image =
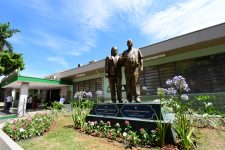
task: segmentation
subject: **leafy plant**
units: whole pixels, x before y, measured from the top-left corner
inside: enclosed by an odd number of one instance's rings
[[[52,109],[57,110],[63,110],[61,109],[65,106],[64,105],[60,103],[55,101],[55,102],[52,103]]]
[[[198,110],[199,113],[202,114],[206,113],[211,115],[216,114],[220,114],[217,109],[213,107],[213,103],[209,101],[210,97],[207,95],[199,95],[201,96],[197,96],[196,98],[199,102],[203,104],[204,107],[200,107]]]
[[[195,142],[196,140],[193,135],[194,135],[193,132],[194,129],[191,126],[190,121],[187,115],[188,114],[180,113],[182,114],[177,114],[176,117],[173,127],[175,131],[176,132],[179,139],[179,142],[183,150],[191,150],[195,148]]]
[[[158,144],[158,146],[163,147],[165,143],[165,139],[167,131],[170,126],[170,125],[169,123],[165,123],[165,122],[161,120],[161,116],[158,120],[158,118],[156,115],[157,120],[155,120],[157,127]]]
[[[89,109],[83,109],[79,107],[76,107],[78,108],[73,109],[72,117],[75,129],[76,128],[83,128],[85,123],[85,119],[88,113],[89,113]]]

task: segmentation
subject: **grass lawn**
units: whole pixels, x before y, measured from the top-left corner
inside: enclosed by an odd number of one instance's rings
[[[42,149],[47,150],[121,150],[125,149],[125,145],[122,144],[117,142],[106,140],[108,139],[94,137],[80,133],[76,130],[73,129],[72,125],[73,125],[71,117],[60,117],[55,120],[49,132],[46,133],[42,136],[36,137],[18,142],[18,144],[26,150],[38,150]],[[205,128],[206,129],[195,129],[195,133],[197,133],[198,141],[198,149],[203,150],[211,150],[213,149],[220,150],[224,149],[225,145],[225,131],[218,130]],[[147,149],[145,148],[134,148],[137,149]],[[154,148],[155,150],[160,148]]]
[[[30,139],[24,140],[18,142],[19,145],[26,150],[38,150],[42,149],[47,150],[124,150],[124,145],[120,143],[111,141],[106,140],[108,139],[94,137],[80,133],[72,127],[73,123],[71,117],[58,117],[60,118],[56,119],[51,128],[49,132],[45,133],[43,136],[35,137]]]

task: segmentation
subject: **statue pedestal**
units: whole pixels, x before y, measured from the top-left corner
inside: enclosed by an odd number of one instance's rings
[[[105,122],[110,121],[112,125],[118,123],[120,124],[122,129],[123,129],[127,126],[123,123],[128,120],[133,129],[139,132],[140,128],[144,128],[150,132],[151,130],[155,130],[157,127],[156,123],[157,119],[161,119],[162,124],[171,124],[168,121],[163,119],[163,117],[161,113],[161,106],[159,102],[150,102],[148,103],[110,103],[94,104],[94,105],[91,110],[89,115],[87,116],[86,121],[95,121],[100,122],[101,120]],[[165,140],[167,144],[172,144],[176,141],[172,133],[172,129],[168,128],[166,136],[166,140]]]

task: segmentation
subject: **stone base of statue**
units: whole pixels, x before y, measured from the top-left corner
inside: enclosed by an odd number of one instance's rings
[[[156,122],[157,122],[159,118],[160,120],[163,124],[168,124],[168,125],[172,124],[170,122],[164,119],[161,113],[161,106],[159,102],[151,102],[147,103],[108,103],[95,104],[86,119],[86,121],[95,121],[100,122],[101,120],[105,122],[110,121],[112,125],[118,123],[120,124],[122,129],[126,128],[125,121],[129,121],[129,122],[134,130],[138,131],[142,128],[143,128],[149,131],[154,130],[158,127],[157,126]],[[170,125],[168,129],[167,132],[165,142],[168,144],[174,144],[175,142],[175,138]]]

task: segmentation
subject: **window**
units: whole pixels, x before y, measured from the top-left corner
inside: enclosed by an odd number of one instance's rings
[[[225,53],[221,53],[219,54],[207,56],[191,59],[169,63],[161,65],[146,67],[144,73],[144,78],[140,78],[144,84],[146,86],[149,88],[152,94],[156,94],[157,91],[156,91],[158,87],[166,87],[165,83],[167,79],[170,79],[177,75],[181,75],[186,78],[186,80],[191,90],[189,93],[193,93],[216,92],[221,92],[225,91]]]
[[[102,79],[100,78],[97,78],[93,79],[87,80],[76,82],[74,84],[74,94],[78,91],[84,91],[88,92],[88,91],[92,92],[93,97],[97,96],[95,94],[95,92],[98,90],[102,90]]]

